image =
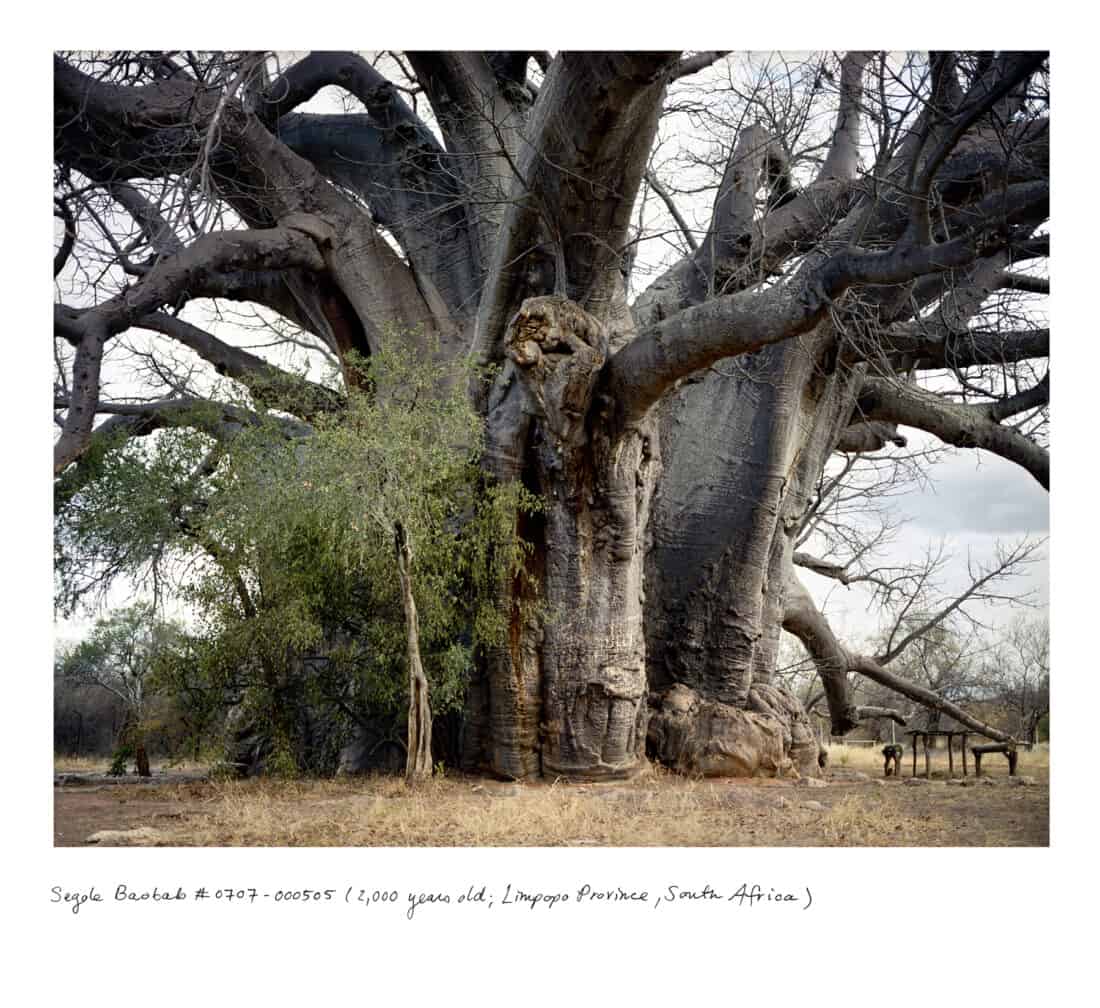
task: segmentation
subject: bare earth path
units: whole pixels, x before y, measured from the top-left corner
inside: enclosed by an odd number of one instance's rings
[[[659,772],[618,784],[576,786],[565,784],[515,785],[459,776],[435,779],[412,790],[393,777],[315,781],[173,782],[151,784],[65,784],[55,787],[54,840],[56,846],[82,846],[98,830],[143,830],[139,834],[108,837],[100,843],[181,846],[1046,846],[1049,841],[1049,787],[1047,774],[1038,770],[1027,785],[1009,779],[1003,767],[995,767],[989,783],[948,784],[941,779],[912,785],[838,767],[820,787],[774,779],[692,781]]]

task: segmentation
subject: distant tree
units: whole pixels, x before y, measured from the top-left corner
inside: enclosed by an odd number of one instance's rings
[[[806,683],[804,662],[788,661],[785,675],[801,677],[805,706],[812,712],[827,696],[827,678],[819,676],[822,669],[844,669],[860,718],[888,718],[905,725],[916,710],[924,709],[919,725],[935,729],[943,716],[992,738],[1008,738],[1005,730],[968,707],[969,701],[990,699],[998,680],[979,660],[995,647],[997,631],[980,616],[990,606],[1029,606],[1032,593],[1014,586],[1013,581],[1037,560],[1045,540],[1025,538],[1012,545],[998,544],[989,563],[968,565],[968,579],[960,590],[945,593],[941,581],[949,557],[943,545],[929,549],[924,558],[900,566],[880,567],[873,563],[874,544],[890,520],[888,516],[869,533],[833,517],[831,533],[851,546],[857,543],[850,565],[802,561],[805,566],[847,585],[865,582],[873,587],[873,597],[888,620],[864,655],[851,652],[838,640],[825,619],[804,620],[805,609],[795,609],[783,626],[800,638],[820,679]],[[901,710],[895,701],[899,693],[915,703]],[[860,500],[858,488],[846,495],[850,502]]]
[[[1050,710],[1049,624],[1043,617],[1019,617],[1011,624],[1002,641],[986,664],[986,670],[989,680],[998,687],[1003,701],[1008,709],[1014,735],[1032,744],[1039,741],[1039,731]]]
[[[148,718],[150,701],[156,692],[155,678],[158,663],[180,637],[182,630],[177,624],[158,619],[152,605],[141,603],[115,612],[97,621],[88,636],[78,644],[60,651],[56,659],[55,673],[73,685],[98,687],[121,701],[124,713],[123,723],[118,736],[111,773],[122,774],[128,761],[133,758],[139,775],[151,776],[147,748]]]

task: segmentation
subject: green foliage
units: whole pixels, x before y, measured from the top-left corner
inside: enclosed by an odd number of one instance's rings
[[[144,602],[115,611],[97,620],[89,635],[76,645],[60,650],[55,657],[55,673],[77,684],[98,686],[116,695],[130,710],[138,712],[146,699],[157,691],[157,669],[164,656],[170,653],[182,637],[183,631],[178,623],[159,619],[153,606]]]
[[[127,764],[134,754],[134,747],[128,743],[124,743],[117,748],[113,756],[112,761],[107,771],[107,775],[117,777],[126,775],[126,768]]]
[[[102,586],[119,572],[151,571],[161,581],[171,563],[181,574],[178,589],[199,618],[195,632],[160,663],[161,684],[175,696],[199,746],[229,706],[270,740],[267,768],[285,775],[333,762],[340,743],[356,722],[390,716],[397,724],[407,703],[404,626],[393,536],[399,522],[412,548],[412,577],[419,618],[421,651],[434,712],[440,714],[461,708],[476,647],[501,641],[508,618],[491,603],[500,579],[522,577],[527,547],[517,535],[516,515],[537,510],[539,501],[518,485],[484,489],[479,464],[483,428],[466,395],[469,373],[418,359],[410,350],[395,349],[347,363],[348,392],[342,410],[314,416],[312,437],[289,437],[280,418],[268,413],[221,445],[191,428],[163,430],[143,445],[126,445],[96,460],[97,477],[59,506],[59,601],[74,605],[91,582]]]
[[[152,444],[139,440],[98,445],[92,456],[82,462],[84,482],[77,490],[74,474],[66,474],[55,487],[55,557],[56,607],[62,614],[71,615],[83,602],[101,597],[116,577],[123,573],[139,583],[159,581],[182,531],[193,516],[200,486],[195,474],[214,445],[210,437],[185,427],[159,432]]]
[[[110,773],[116,775],[125,773],[125,764],[142,749],[146,736],[157,725],[152,713],[153,704],[163,692],[163,682],[159,677],[161,666],[178,647],[185,634],[178,623],[159,619],[153,605],[137,604],[113,612],[98,620],[89,635],[77,645],[59,651],[55,657],[55,678],[70,685],[97,687],[121,701],[125,720],[118,738]]]

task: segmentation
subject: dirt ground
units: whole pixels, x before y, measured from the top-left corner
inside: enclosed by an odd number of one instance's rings
[[[55,778],[54,845],[85,846],[98,831],[119,831],[92,842],[100,845],[209,846],[1044,846],[1049,843],[1049,777],[1046,760],[1021,754],[1021,779],[1010,779],[1004,766],[983,767],[983,780],[950,785],[943,777],[910,785],[908,774],[884,781],[868,753],[829,770],[820,783],[779,780],[687,780],[657,770],[628,782],[576,785],[564,783],[510,784],[459,775],[437,778],[413,788],[393,777],[322,780],[221,782],[195,779],[195,775],[164,773],[150,782],[106,783],[99,773],[60,774]]]

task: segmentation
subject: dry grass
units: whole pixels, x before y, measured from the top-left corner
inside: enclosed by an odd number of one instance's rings
[[[1048,841],[1049,749],[1020,754],[1020,773],[1037,779],[1039,787],[1017,786],[1007,779],[1007,763],[999,754],[986,757],[983,772],[993,783],[970,787],[946,786],[940,778],[914,787],[906,784],[912,762],[903,763],[903,780],[882,781],[881,747],[832,746],[826,785],[806,788],[785,780],[689,780],[658,769],[629,782],[577,785],[562,783],[505,784],[462,775],[438,777],[412,788],[400,778],[380,776],[339,780],[155,782],[138,789],[114,785],[55,789],[55,843],[78,844],[95,830],[151,826],[159,832],[158,843],[174,846],[433,846],[968,846],[1045,845]],[[89,772],[106,769],[106,761],[58,760],[58,769]],[[932,772],[946,771],[946,753],[935,753]]]
[[[948,787],[938,782],[911,788],[900,783],[834,781],[823,787],[807,788],[776,780],[687,780],[658,771],[630,782],[601,785],[536,784],[510,785],[463,777],[437,778],[413,788],[391,777],[317,781],[234,781],[151,787],[119,806],[112,787],[87,796],[78,789],[58,794],[58,829],[80,838],[64,821],[67,815],[89,815],[88,802],[103,801],[102,815],[94,821],[98,828],[149,825],[159,830],[161,844],[213,846],[630,846],[947,846],[1040,845],[1047,843],[1047,787],[1015,787],[1004,781],[981,787]]]
[[[729,836],[718,836],[716,814],[732,812],[723,796],[731,788],[681,780],[674,786],[644,786],[639,783],[578,787],[559,784],[505,785],[468,779],[435,779],[412,788],[399,779],[380,777],[357,781],[275,783],[271,782],[228,782],[218,785],[215,806],[191,826],[199,844],[315,846],[342,845],[435,846],[676,845],[694,843],[709,830],[711,843],[731,843]]]
[[[104,756],[87,756],[55,754],[53,764],[55,773],[106,773],[111,766],[112,758]],[[209,764],[188,759],[154,762],[151,767],[154,773],[169,772],[204,773],[209,769]]]
[[[101,757],[64,755],[54,754],[54,772],[91,773],[105,773],[110,765],[111,760]]]

